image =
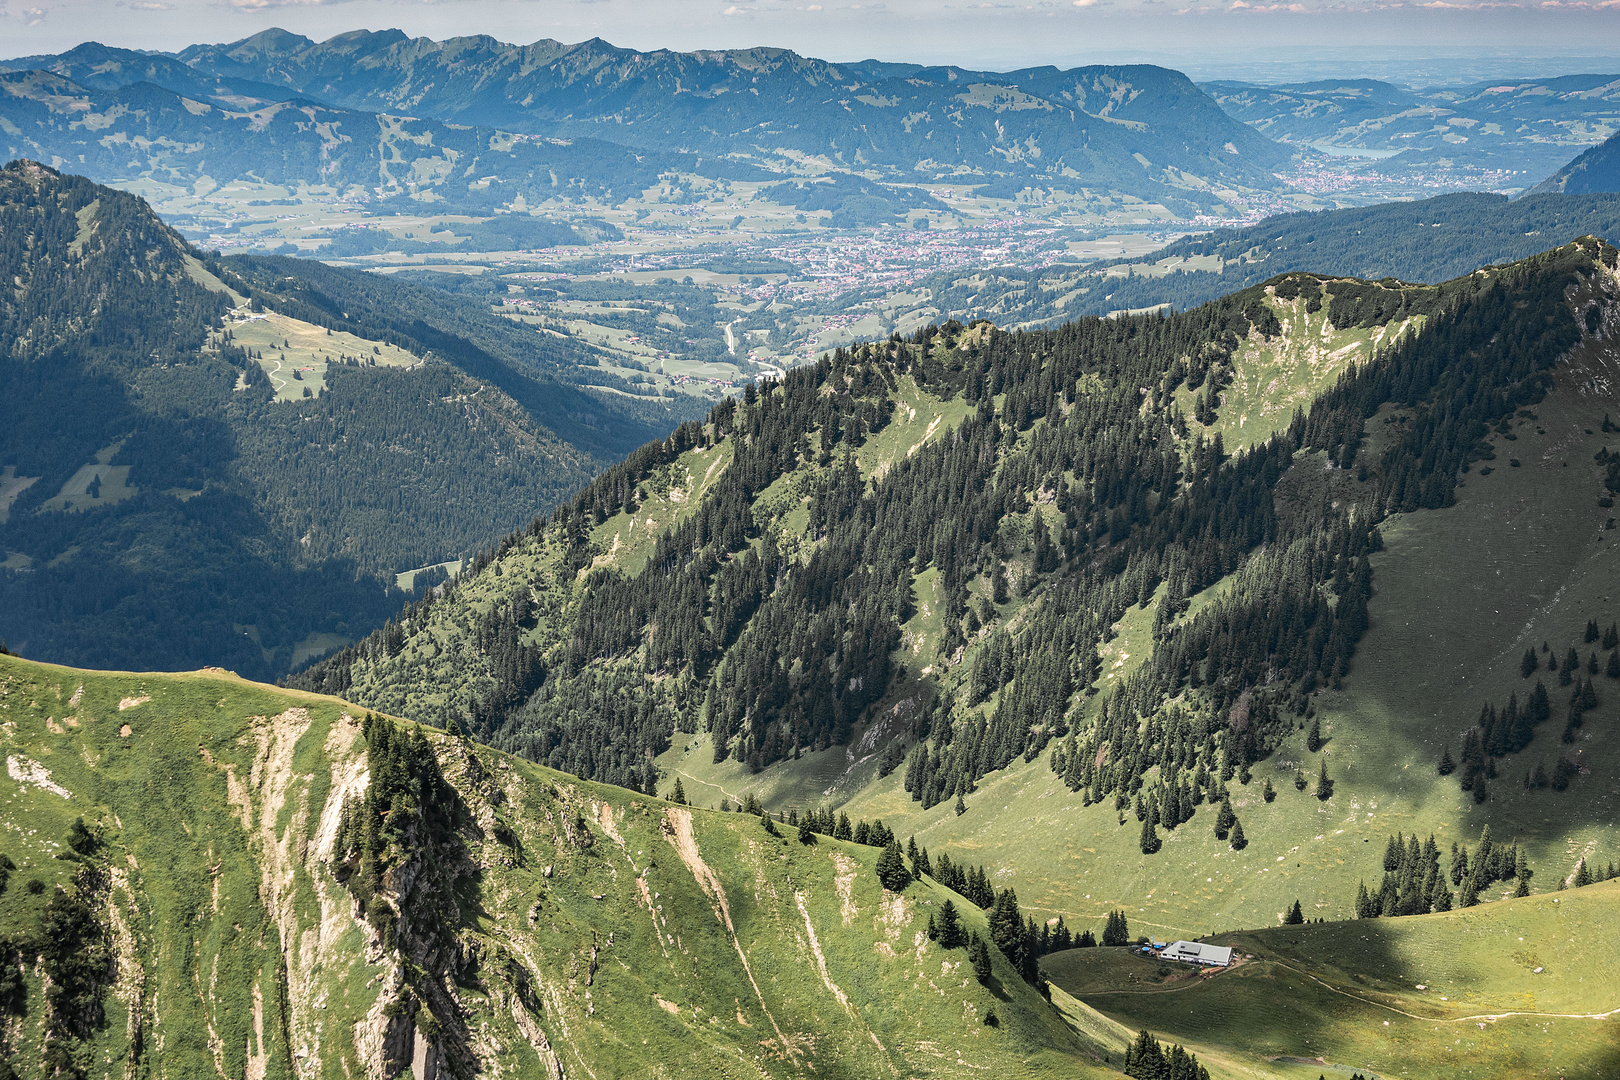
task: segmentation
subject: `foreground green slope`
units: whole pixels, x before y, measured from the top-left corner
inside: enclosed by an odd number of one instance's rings
[[[974,979],[963,950],[940,950],[922,930],[949,892],[923,881],[889,894],[873,874],[878,849],[821,838],[811,845],[769,834],[756,816],[689,809],[564,776],[467,742],[391,720],[363,721],[341,701],[244,682],[218,670],[179,675],[93,673],[0,657],[0,737],[8,770],[0,849],[14,864],[0,898],[0,1005],[5,1011],[3,1058],[18,1075],[291,1077],[375,1075],[634,1076],[971,1076],[991,1067],[1009,1076],[1103,1076],[1100,1054],[998,956],[988,989]],[[367,792],[396,790],[381,825],[380,874],[362,905],[352,851]],[[426,746],[410,777],[400,774],[395,746]],[[969,926],[984,932],[983,917],[966,904]]]
[[[1238,951],[1242,962],[1228,971],[1199,975],[1187,967],[1112,949],[1077,949],[1049,956],[1043,963],[1056,984],[1119,1023],[1184,1043],[1206,1060],[1218,1060],[1257,1076],[1347,1075],[1354,1070],[1381,1077],[1609,1077],[1620,1068],[1620,998],[1610,973],[1619,957],[1612,928],[1620,903],[1620,884],[1612,881],[1554,894],[1496,902],[1465,910],[1395,919],[1287,927],[1217,937]]]

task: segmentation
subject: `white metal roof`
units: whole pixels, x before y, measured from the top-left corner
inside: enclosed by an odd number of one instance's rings
[[[1202,943],[1185,941],[1176,941],[1166,948],[1162,955],[1174,959],[1185,959],[1214,964],[1225,965],[1230,964],[1232,948]]]

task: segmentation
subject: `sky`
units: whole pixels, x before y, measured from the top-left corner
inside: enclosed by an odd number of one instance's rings
[[[1036,3],[887,0],[853,3],[840,0],[0,0],[0,57],[59,52],[88,39],[128,48],[177,50],[191,43],[234,41],[273,26],[321,39],[349,30],[392,28],[433,38],[482,33],[516,44],[552,37],[569,43],[595,37],[638,50],[778,46],[834,61],[873,58],[1005,70],[1034,65],[1134,61],[1165,63],[1199,77],[1257,78],[1267,82],[1320,76],[1365,76],[1419,82],[1620,69],[1620,0],[1042,0]]]

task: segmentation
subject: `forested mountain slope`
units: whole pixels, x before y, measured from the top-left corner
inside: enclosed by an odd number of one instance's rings
[[[1444,282],[1480,267],[1512,262],[1586,234],[1620,240],[1620,194],[1540,195],[1517,200],[1487,193],[1457,193],[1419,201],[1274,216],[1253,226],[1217,230],[1177,240],[1149,256],[1088,266],[1060,265],[1041,270],[996,269],[939,272],[912,286],[942,318],[988,318],[1008,328],[1048,325],[1082,315],[1146,309],[1164,305],[1187,309],[1293,270],[1378,280],[1389,277],[1411,282]],[[876,298],[880,293],[860,290],[842,299],[852,305]]]
[[[633,401],[617,407],[565,382],[579,357],[539,335],[520,336],[484,309],[411,287],[284,260],[222,262],[196,254],[137,197],[18,161],[0,170],[0,264],[15,287],[0,299],[0,634],[27,655],[122,667],[181,667],[210,661],[266,676],[372,629],[404,599],[390,591],[396,572],[456,558],[576,490],[609,458],[666,429],[652,410]]]
[[[1181,73],[1149,66],[1042,68],[1001,74],[953,68],[844,67],[779,49],[643,53],[594,40],[568,45],[547,39],[522,47],[479,36],[436,41],[395,31],[353,31],[322,42],[272,29],[232,44],[192,46],[175,57],[183,71],[91,43],[59,56],[28,57],[5,64],[14,72],[42,71],[81,81],[94,74],[98,91],[148,81],[188,96],[206,86],[282,88],[281,94],[341,108],[589,142],[605,162],[619,146],[652,157],[631,170],[683,164],[657,155],[692,155],[685,168],[747,178],[762,164],[789,168],[806,154],[845,169],[876,170],[905,182],[972,178],[1004,198],[1030,186],[1128,195],[1190,209],[1219,202],[1221,187],[1275,189],[1273,171],[1289,154],[1231,117]],[[560,156],[558,175],[591,153],[503,146],[477,150],[493,161],[505,153]],[[357,144],[348,155],[369,153]]]
[[[1491,819],[1527,827],[1549,797],[1595,808],[1610,790],[1565,753],[1586,715],[1612,714],[1597,637],[1581,647],[1580,685],[1564,654],[1544,713],[1524,712],[1534,681],[1519,681],[1522,622],[1488,613],[1510,594],[1525,617],[1557,594],[1563,606],[1546,617],[1548,643],[1620,614],[1585,597],[1569,574],[1608,550],[1603,521],[1620,482],[1607,462],[1603,405],[1613,401],[1614,248],[1592,239],[1431,288],[1294,274],[1180,315],[1081,320],[1057,330],[1017,334],[953,325],[827,358],[633,456],[561,510],[479,558],[478,573],[294,681],[419,718],[470,723],[481,736],[567,771],[640,788],[679,777],[706,801],[755,793],[770,806],[807,806],[829,797],[951,849],[990,853],[1027,900],[1053,913],[1084,913],[1167,885],[1156,850],[1177,842],[1234,856],[1207,818],[1223,805],[1285,854],[1333,814],[1341,836],[1314,882],[1240,862],[1188,895],[1169,885],[1157,921],[1179,933],[1209,931],[1208,917],[1264,921],[1301,893],[1326,913],[1347,911],[1370,864],[1348,841],[1385,827],[1444,827],[1473,843],[1469,798]],[[1484,585],[1470,556],[1489,553],[1492,580],[1453,655],[1501,713],[1513,691],[1515,721],[1495,736],[1483,723],[1473,684],[1430,673],[1403,628]],[[1588,829],[1584,809],[1535,832],[1538,866]],[[1348,775],[1303,749],[1311,722],[1333,726]],[[1423,539],[1400,561],[1383,550],[1425,521],[1451,540]],[[1501,526],[1501,509],[1474,501],[1495,491],[1539,499]],[[1086,850],[1109,853],[1081,886],[1062,869]],[[1533,416],[1550,390],[1559,421],[1544,434]],[[1420,712],[1400,698],[1414,678],[1428,689]],[[1371,617],[1377,596],[1402,612],[1397,625]],[[1544,775],[1574,795],[1535,787],[1532,741]],[[1546,583],[1525,594],[1519,557]],[[1402,807],[1394,819],[1366,810],[1367,800]],[[1486,775],[1508,769],[1525,798]],[[1435,776],[1446,745],[1457,776]]]
[[[1620,191],[1620,133],[1583,152],[1558,171],[1533,189],[1533,193],[1560,192],[1570,194],[1581,194]]]
[[[364,713],[338,700],[248,683],[214,669],[185,675],[106,674],[37,664],[0,654],[0,710],[9,794],[0,841],[0,1056],[5,1076],[503,1077],[614,1076],[904,1076],[1119,1077],[1102,1060],[1123,1047],[1115,1026],[1058,993],[1073,1018],[1106,1033],[1104,1043],[1079,1034],[990,939],[1018,914],[1004,901],[991,916],[931,879],[880,878],[881,850],[745,815],[688,808],[559,774],[431,729]],[[931,940],[927,929],[949,901],[974,947]]]

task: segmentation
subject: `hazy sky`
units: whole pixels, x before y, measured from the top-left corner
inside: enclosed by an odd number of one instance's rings
[[[884,0],[859,4],[836,0],[0,0],[0,57],[61,51],[87,39],[126,47],[172,50],[194,42],[231,41],[275,25],[319,39],[357,28],[395,28],[436,38],[477,32],[520,44],[546,37],[571,42],[597,36],[626,47],[687,49],[774,45],[829,59],[881,58],[1001,69],[1049,63],[1067,66],[1097,60],[1142,59],[1171,64],[1199,74],[1239,74],[1254,64],[1273,66],[1282,78],[1312,73],[1400,77],[1406,58],[1460,57],[1524,74],[1571,71],[1570,50],[1586,54],[1573,69],[1620,70],[1620,0],[1045,0],[1034,4]]]

